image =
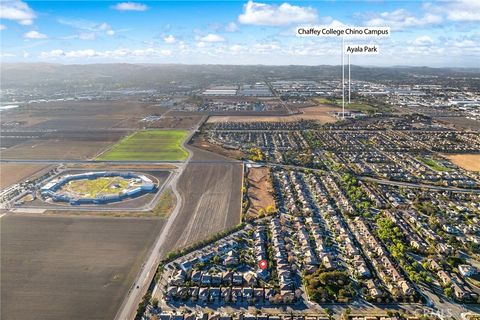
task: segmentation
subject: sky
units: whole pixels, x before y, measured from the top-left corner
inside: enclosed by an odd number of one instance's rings
[[[385,38],[345,39],[346,44],[377,44],[381,53],[377,55],[361,55],[351,56],[351,64],[374,66],[394,66],[401,65],[443,67],[480,67],[480,0],[434,1],[391,1],[383,0],[347,1],[265,1],[261,0],[231,1],[38,1],[0,0],[0,42],[2,62],[48,62],[69,64],[86,63],[171,63],[196,64],[337,65],[341,63],[342,43],[340,37],[296,37],[296,28],[300,26],[345,27],[391,27],[391,37]]]

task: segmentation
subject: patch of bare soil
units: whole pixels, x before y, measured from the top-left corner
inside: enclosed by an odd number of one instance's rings
[[[469,171],[480,171],[480,154],[447,154],[449,155],[444,155],[444,156],[457,166]]]
[[[246,219],[254,219],[273,212],[275,211],[275,200],[273,196],[273,188],[270,173],[270,168],[266,167],[255,168],[249,168],[245,176],[246,191],[250,204],[249,208],[246,214]]]

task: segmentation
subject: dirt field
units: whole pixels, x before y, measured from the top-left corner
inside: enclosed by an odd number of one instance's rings
[[[302,114],[289,115],[285,116],[260,116],[262,115],[254,116],[212,116],[208,119],[207,123],[226,122],[288,122],[302,120],[314,120],[318,121],[323,124],[326,123],[332,123],[338,120],[330,114],[328,113],[334,111],[339,111],[339,109],[334,107],[319,105],[319,106],[303,108],[301,110]]]
[[[1,150],[3,150],[20,144],[30,140],[33,139],[40,139],[43,135],[44,137],[45,133],[39,132],[20,132],[16,131],[14,132],[2,131],[5,130],[5,129],[2,125],[2,130],[0,137],[0,142]]]
[[[0,157],[6,159],[87,159],[93,157],[111,144],[110,142],[88,141],[84,141],[68,142],[60,140],[31,140],[0,152]]]
[[[157,122],[149,123],[145,124],[145,127],[150,128],[162,128],[183,129],[189,129],[195,127],[202,118],[204,116],[198,115],[174,116],[164,115],[161,120]]]
[[[453,163],[458,166],[466,170],[473,171],[480,171],[480,154],[449,154],[447,155],[443,155],[447,158]]]
[[[27,135],[32,138],[0,151],[0,157],[7,159],[85,159],[93,157],[106,148],[121,139],[128,132],[119,130],[112,131],[100,130],[92,130],[87,129],[83,130],[75,130],[48,132],[38,132],[34,133],[30,132],[11,132],[8,134],[22,135],[22,137]]]
[[[67,130],[90,129],[127,128],[140,128],[140,121],[144,116],[155,114],[161,114],[167,110],[162,107],[155,106],[150,103],[124,99],[126,100],[104,101],[77,101],[55,102],[31,104],[2,113],[2,123],[6,123],[14,121],[22,122],[15,128],[44,129]]]
[[[81,170],[85,169],[86,170],[137,170],[144,171],[166,169],[176,169],[177,167],[171,164],[128,164],[130,165],[122,164],[115,164],[93,163],[87,164],[67,164],[66,167],[72,169]]]
[[[270,174],[270,169],[266,167],[259,168],[249,168],[245,177],[245,181],[247,186],[247,194],[250,201],[250,206],[247,212],[247,218],[256,218],[260,214],[259,210],[266,214],[270,210],[275,209],[275,201],[273,197],[273,189]]]
[[[47,165],[25,164],[4,163],[0,163],[0,188],[4,188],[21,181],[26,179],[31,176],[37,173],[48,166]]]
[[[195,151],[191,161],[209,161],[209,163],[189,163],[178,183],[178,189],[182,197],[182,207],[164,245],[165,252],[178,248],[184,247],[218,232],[234,226],[240,222],[241,196],[242,164],[215,154],[189,146],[189,149]]]
[[[480,121],[472,120],[474,119],[469,119],[462,117],[435,117],[435,119],[452,124],[454,128],[462,130],[480,130]]]
[[[81,117],[76,119],[74,118],[67,118],[51,119],[37,124],[30,127],[30,129],[39,130],[55,130],[60,128],[64,129],[68,128],[70,130],[93,130],[101,128],[110,128],[116,125],[121,119],[111,118],[91,118],[87,119]]]
[[[8,215],[1,218],[1,319],[25,320],[34,319],[113,319],[122,301],[133,281],[147,252],[164,223],[162,219],[142,219],[87,217],[65,217],[22,215]]]
[[[196,147],[202,149],[209,151],[231,158],[238,159],[242,159],[246,157],[246,156],[242,151],[238,150],[229,149],[223,148],[223,147],[216,144],[213,144],[208,141],[201,135],[196,135],[198,136],[193,137],[191,141],[191,144]]]

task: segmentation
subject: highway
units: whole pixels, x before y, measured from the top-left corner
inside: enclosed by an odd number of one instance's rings
[[[447,191],[461,193],[473,193],[480,194],[480,189],[466,189],[454,187],[448,187],[432,185],[411,183],[407,182],[395,181],[391,180],[381,179],[358,175],[354,175],[357,179],[376,183],[381,184],[397,186],[414,188],[423,189],[428,189],[440,191]],[[320,169],[316,169],[305,167],[292,165],[288,165],[267,163],[256,163],[247,161],[244,163],[255,164],[259,164],[268,166],[273,167],[279,167],[287,169],[302,170],[309,170],[315,172],[325,173],[327,171]]]
[[[421,184],[404,182],[373,178],[372,177],[358,176],[357,174],[356,178],[360,180],[372,182],[380,184],[399,186],[412,188],[427,189],[435,190],[440,191],[448,191],[460,193],[480,193],[480,189],[466,189],[455,187],[448,187],[432,185]]]
[[[69,160],[47,159],[32,160],[14,159],[0,159],[0,163],[12,163],[35,164],[58,164],[103,164],[138,165],[160,165],[164,164],[181,165],[185,165],[186,163],[195,164],[195,163],[202,164],[215,164],[219,163],[226,164],[225,160],[213,161],[211,160],[207,161],[191,160],[188,158],[185,160],[163,161],[111,161],[89,160]],[[419,188],[462,193],[480,193],[480,189],[467,189],[455,187],[450,187],[422,184],[405,182],[382,179],[358,175],[354,176],[360,180],[382,184],[415,188]],[[292,165],[245,161],[231,159],[231,164],[237,164],[241,162],[245,164],[253,164],[269,166],[275,166],[290,169],[310,170],[313,171],[324,172],[324,170]]]

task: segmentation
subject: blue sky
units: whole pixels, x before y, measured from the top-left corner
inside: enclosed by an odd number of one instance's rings
[[[399,1],[262,1],[146,1],[35,1],[1,0],[0,16],[1,58],[3,62],[40,62],[79,63],[118,62],[143,63],[231,64],[271,64],[275,65],[294,64],[316,65],[321,64],[339,64],[341,60],[341,40],[337,38],[303,38],[294,36],[297,26],[353,26],[390,27],[392,31],[390,38],[374,39],[346,40],[356,44],[378,44],[381,54],[373,56],[352,56],[352,63],[362,65],[390,66],[395,65],[412,65],[464,67],[480,67],[480,0],[463,0],[443,2]]]

